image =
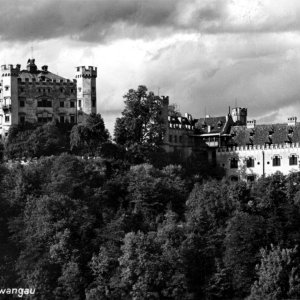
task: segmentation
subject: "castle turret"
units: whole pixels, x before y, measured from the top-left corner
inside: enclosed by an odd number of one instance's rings
[[[35,63],[35,59],[28,59],[27,66],[27,71],[31,73],[33,73],[37,72],[37,67]]]
[[[6,135],[9,128],[12,124],[19,124],[19,117],[18,110],[19,112],[18,93],[18,77],[20,70],[21,65],[16,65],[16,67],[10,64],[8,65],[1,65],[1,86],[0,88],[1,92],[0,97],[1,101],[0,106],[0,111],[2,116],[0,119],[0,123],[2,126],[2,133]]]
[[[232,118],[234,122],[237,125],[246,125],[247,123],[247,108],[236,107],[232,109]]]
[[[83,66],[79,66],[76,71],[76,75],[75,77],[77,81],[77,96],[78,118],[77,117],[78,123],[85,122],[87,116],[92,113],[97,113],[97,107],[96,88],[97,68],[91,66],[87,67]]]

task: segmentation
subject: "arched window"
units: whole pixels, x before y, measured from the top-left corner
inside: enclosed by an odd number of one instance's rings
[[[238,159],[236,158],[231,158],[230,161],[230,167],[231,169],[238,168]]]
[[[292,154],[289,158],[289,165],[297,165],[298,162],[297,161],[298,159],[296,155],[294,154]]]
[[[279,156],[277,155],[276,154],[273,158],[273,166],[280,166],[281,164],[281,160]]]

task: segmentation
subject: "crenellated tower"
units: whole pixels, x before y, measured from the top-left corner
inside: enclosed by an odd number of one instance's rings
[[[247,108],[236,107],[232,109],[232,118],[233,122],[237,125],[246,125],[247,123]]]
[[[76,75],[75,77],[77,81],[77,123],[84,123],[87,116],[92,113],[97,113],[97,107],[96,88],[97,68],[91,66],[87,67],[83,66],[76,67]]]
[[[1,132],[6,135],[8,130],[11,125],[19,123],[19,117],[18,110],[19,112],[18,93],[18,78],[21,66],[18,63],[15,67],[10,64],[7,65],[1,65],[1,82],[0,91],[1,89],[0,98],[0,120]]]

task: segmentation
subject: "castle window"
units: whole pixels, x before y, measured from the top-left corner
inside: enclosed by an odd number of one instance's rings
[[[289,158],[289,165],[297,165],[297,156],[293,154],[293,156],[292,154]]]
[[[175,134],[174,138],[174,142],[177,143],[177,136]]]
[[[60,88],[60,92],[63,93],[63,88]]]
[[[179,136],[179,141],[181,144],[183,140],[182,136]]]
[[[22,99],[20,102],[20,107],[24,107],[25,105],[25,103]]]
[[[96,107],[96,100],[94,98],[92,101],[92,107]]]
[[[52,92],[51,91],[49,87],[48,89],[48,93]]]
[[[5,122],[9,122],[10,120],[10,119],[9,115],[5,115]]]
[[[234,175],[230,177],[231,182],[238,182],[238,176]]]
[[[238,159],[236,158],[231,158],[230,163],[230,168],[233,169],[238,168]]]
[[[74,89],[71,89],[71,93],[74,93]]]
[[[82,88],[81,90],[81,87],[78,87],[78,92],[81,92]]]
[[[60,101],[60,107],[64,107],[64,102],[62,101]]]
[[[70,107],[73,108],[75,107],[75,105],[74,101],[71,101],[70,103]]]
[[[20,123],[23,124],[25,123],[25,116],[20,116]]]
[[[255,178],[255,176],[253,175],[248,175],[247,178],[247,182],[254,182]]]
[[[9,90],[9,86],[5,86],[5,91],[8,91]]]
[[[81,107],[81,100],[78,100],[78,107]]]
[[[75,116],[73,115],[70,116],[70,121],[71,123],[75,123]]]
[[[248,160],[246,162],[247,168],[251,168],[254,167],[254,159],[251,157],[250,157],[246,159]]]
[[[280,166],[281,165],[281,161],[280,157],[276,155],[276,156],[273,157],[273,166]]]
[[[64,116],[60,116],[60,123],[64,123]]]
[[[41,100],[39,100],[37,104],[37,107],[52,107],[52,102],[51,100],[43,99]]]
[[[173,136],[171,135],[169,135],[169,142],[172,143],[173,141]]]

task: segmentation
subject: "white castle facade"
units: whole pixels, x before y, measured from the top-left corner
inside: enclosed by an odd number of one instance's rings
[[[225,169],[226,177],[233,181],[243,180],[252,181],[261,176],[267,176],[280,172],[286,175],[292,172],[300,171],[300,124],[295,117],[288,118],[286,123],[278,124],[256,124],[256,120],[247,120],[247,109],[238,107],[231,109],[226,115],[217,117],[207,116],[203,118],[195,119],[189,113],[182,116],[169,107],[168,112],[167,128],[164,143],[164,147],[166,151],[177,151],[182,153],[186,157],[192,153],[201,150],[206,152],[208,160]]]
[[[29,59],[27,63],[27,68],[22,71],[20,63],[15,66],[10,64],[1,66],[0,98],[0,138],[7,136],[10,126],[27,122],[36,122],[40,124],[52,121],[75,123],[80,123],[85,121],[85,117],[91,113],[96,113],[97,109],[96,86],[97,68],[80,66],[76,68],[75,79],[73,80],[66,79],[49,71],[46,65],[42,66],[40,71],[37,67],[34,59]]]

